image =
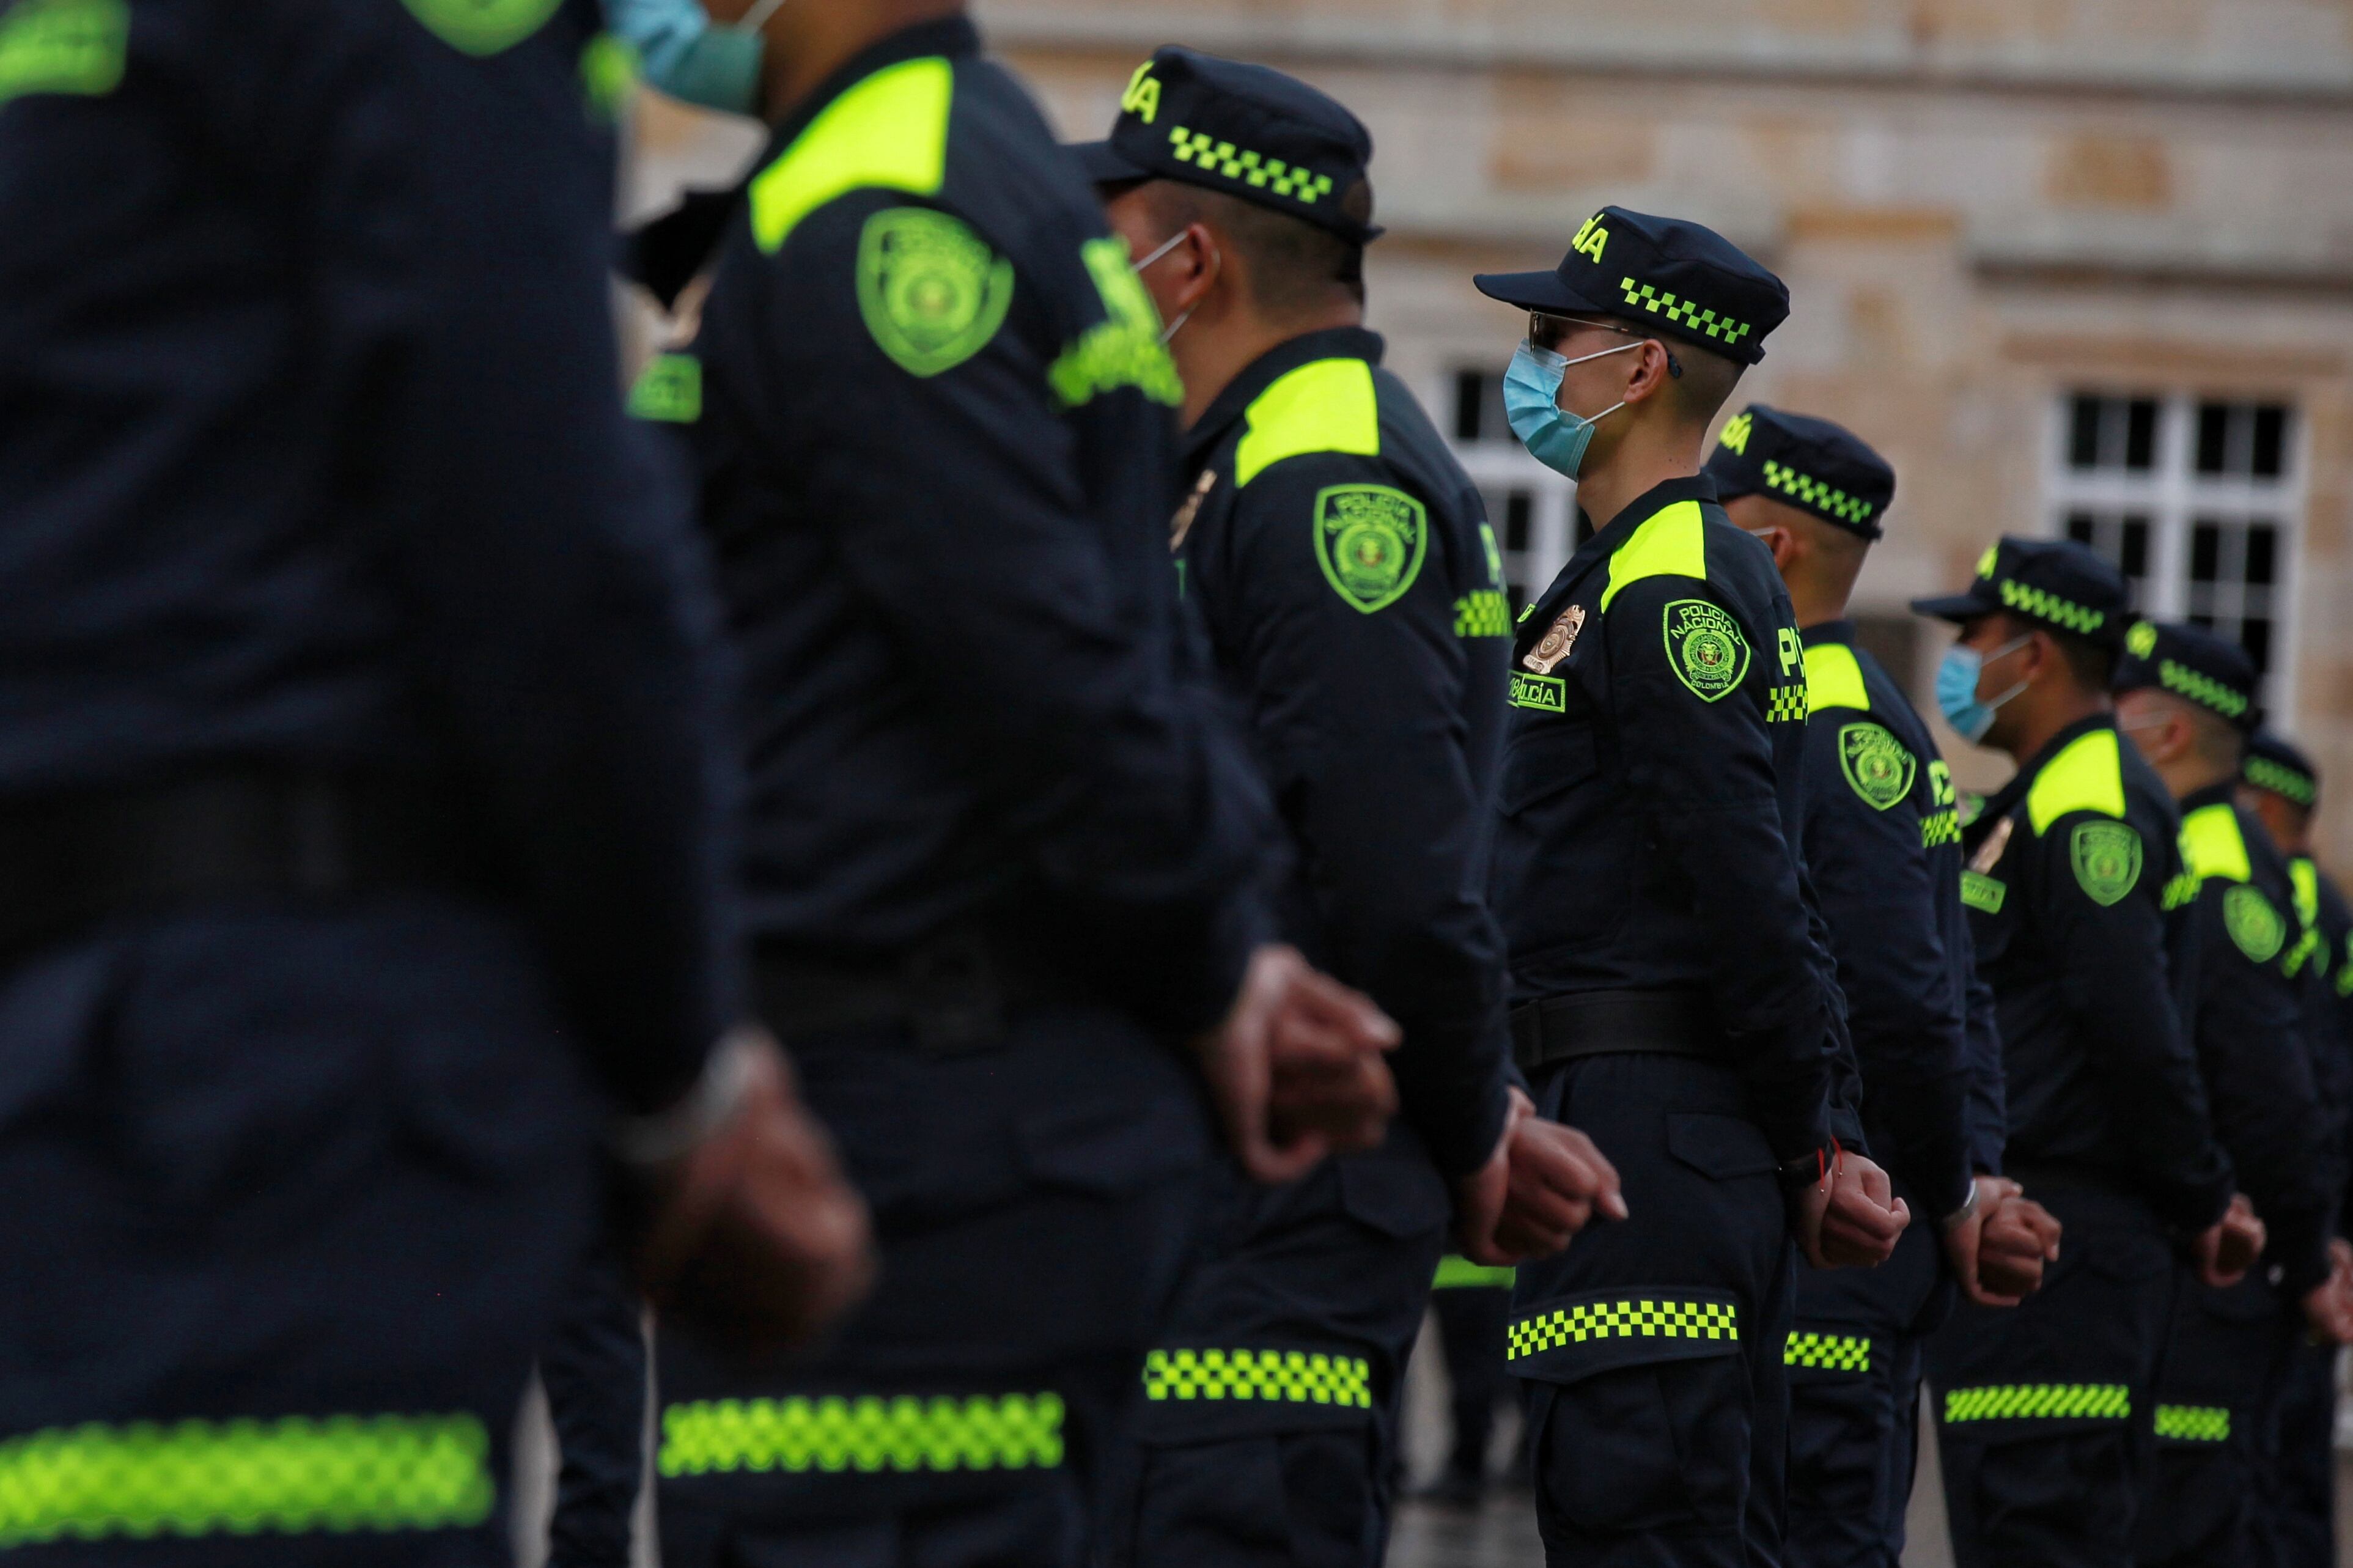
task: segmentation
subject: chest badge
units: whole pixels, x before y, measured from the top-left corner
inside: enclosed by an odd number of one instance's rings
[[[1525,668],[1537,674],[1549,674],[1554,668],[1569,658],[1587,618],[1587,613],[1581,605],[1571,605],[1557,617],[1535,647],[1522,658]]]
[[[1172,554],[1181,551],[1200,509],[1217,484],[1219,476],[1215,469],[1207,469],[1202,474],[1190,493],[1171,519],[1170,529],[1170,548]]]

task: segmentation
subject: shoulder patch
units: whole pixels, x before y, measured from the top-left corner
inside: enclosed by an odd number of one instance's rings
[[[475,57],[498,54],[535,34],[559,10],[564,0],[404,0],[408,9],[423,25],[455,48]]]
[[[0,15],[0,102],[36,92],[101,97],[118,87],[124,70],[131,18],[126,0],[22,0]]]
[[[649,360],[631,388],[627,405],[629,415],[642,420],[668,423],[692,424],[700,419],[702,403],[702,364],[696,356],[681,353],[665,353]]]
[[[1736,689],[1752,660],[1750,647],[1736,619],[1721,606],[1704,599],[1680,599],[1668,602],[1662,611],[1664,645],[1670,664],[1684,685],[1704,701],[1715,702]]]
[[[2143,867],[2144,849],[2139,834],[2127,824],[2118,821],[2081,822],[2074,829],[2070,841],[2071,862],[2078,882],[2087,895],[2102,906],[2113,906],[2128,894],[2137,884]]]
[[[901,367],[918,378],[934,376],[965,363],[992,340],[1008,314],[1015,286],[1014,268],[962,221],[949,214],[924,207],[897,207],[873,214],[862,229],[857,261],[857,290],[862,316],[877,344]]]
[[[1842,772],[1853,791],[1875,809],[1884,812],[1908,796],[1916,774],[1917,761],[1889,730],[1874,722],[1848,723],[1839,731],[1839,752]]]
[[[2249,883],[2231,886],[2223,894],[2222,911],[2224,925],[2232,940],[2249,960],[2258,964],[2267,963],[2279,953],[2285,941],[2287,928],[2284,917],[2262,890]]]
[[[1314,511],[1314,539],[1317,563],[1335,591],[1361,613],[1372,614],[1402,597],[1417,578],[1426,555],[1429,529],[1424,505],[1403,491],[1384,486],[1359,484],[1327,487],[1317,493]]]
[[[1100,237],[1082,242],[1081,257],[1105,309],[1105,319],[1085,331],[1048,369],[1048,381],[1059,401],[1067,408],[1079,407],[1099,395],[1133,386],[1151,400],[1174,408],[1183,402],[1182,382],[1161,340],[1160,320],[1149,296],[1131,268],[1126,243],[1114,237]]]

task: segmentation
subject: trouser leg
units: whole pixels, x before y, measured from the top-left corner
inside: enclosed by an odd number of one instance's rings
[[[538,1359],[561,1460],[555,1506],[549,1531],[549,1568],[627,1568],[632,1560],[633,1516],[644,1468],[644,1426],[648,1355],[643,1334],[641,1300],[609,1241],[604,1241],[584,1259],[561,1310],[557,1325]]]
[[[2335,1486],[2336,1348],[2297,1344],[2293,1352],[2274,1440],[2275,1462],[2271,1536],[2280,1568],[2337,1568],[2334,1524]]]
[[[2177,1283],[2165,1363],[2150,1416],[2157,1458],[2134,1538],[2137,1559],[2148,1568],[2262,1568],[2263,1503],[2268,1486],[2264,1439],[2286,1343],[2280,1303],[2268,1283],[2254,1275],[2226,1291],[2205,1287],[2185,1272]]]
[[[1470,1287],[1436,1291],[1432,1296],[1451,1389],[1451,1438],[1449,1472],[1466,1479],[1482,1479],[1492,1447],[1495,1408],[1512,1394],[1504,1359],[1504,1337],[1509,1316],[1511,1293],[1508,1289]]]

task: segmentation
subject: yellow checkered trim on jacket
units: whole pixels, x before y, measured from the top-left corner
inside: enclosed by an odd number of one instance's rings
[[[1809,1331],[1791,1331],[1785,1343],[1784,1359],[1786,1366],[1851,1372],[1867,1372],[1870,1364],[1872,1342],[1870,1338]]]
[[[2158,1404],[2155,1415],[2155,1431],[2158,1438],[2178,1441],[2210,1443],[2228,1442],[2231,1435],[2231,1411],[2226,1407]]]
[[[1147,1398],[1155,1401],[1229,1400],[1309,1404],[1370,1409],[1369,1365],[1366,1359],[1295,1351],[1257,1351],[1246,1349],[1154,1349],[1147,1355],[1143,1376]]]
[[[1928,848],[1957,844],[1961,841],[1962,832],[1957,809],[1946,808],[1932,812],[1922,820],[1921,830],[1923,847]]]
[[[1503,594],[1493,590],[1480,590],[1455,600],[1453,630],[1458,637],[1511,637],[1514,628],[1507,599]]]
[[[1729,1303],[1646,1299],[1586,1303],[1544,1313],[1510,1325],[1507,1341],[1507,1360],[1523,1360],[1564,1346],[1615,1338],[1655,1338],[1737,1341],[1736,1309]]]
[[[1769,689],[1767,718],[1768,722],[1804,722],[1810,711],[1809,688],[1804,682],[1791,684],[1777,685]]]
[[[2097,1418],[2121,1420],[2130,1416],[2129,1389],[2124,1384],[2039,1384],[2009,1385],[1989,1385],[1948,1390],[1945,1398],[1944,1419],[1948,1425],[1979,1420]]]
[[[1062,1464],[1063,1401],[1050,1393],[994,1396],[799,1396],[689,1403],[670,1405],[663,1411],[659,1470],[664,1477],[744,1471],[902,1472],[1052,1468]]]

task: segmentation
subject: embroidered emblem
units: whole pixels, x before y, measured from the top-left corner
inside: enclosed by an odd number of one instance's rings
[[[2251,961],[2258,964],[2267,963],[2279,953],[2286,939],[2286,924],[2279,911],[2260,889],[2247,883],[2232,887],[2223,894],[2222,911],[2225,927],[2232,940]]]
[[[2128,894],[2137,883],[2143,866],[2143,846],[2137,832],[2121,822],[2088,822],[2078,825],[2071,838],[2071,860],[2076,879],[2086,894],[2102,906],[2113,906]]]
[[[1535,647],[1523,657],[1522,662],[1526,668],[1538,674],[1549,674],[1554,668],[1569,658],[1587,617],[1587,613],[1581,605],[1571,605],[1557,617]]]
[[[2006,898],[2006,884],[1986,874],[1973,870],[1967,870],[1962,874],[1961,897],[1965,906],[1990,915],[1999,913]]]
[[[1181,550],[1201,507],[1214,489],[1219,478],[1214,468],[1204,471],[1187,498],[1173,516],[1170,530],[1170,548],[1173,554]]]
[[[1888,730],[1876,723],[1861,722],[1845,725],[1840,731],[1840,761],[1848,782],[1856,794],[1877,810],[1886,811],[1908,795],[1915,775],[1916,761]]]
[[[1735,618],[1720,606],[1707,600],[1686,599],[1669,602],[1663,610],[1663,636],[1669,658],[1679,679],[1704,701],[1715,702],[1736,688],[1747,669],[1751,655],[1746,640]]]
[[[1512,671],[1509,701],[1513,706],[1556,713],[1565,713],[1565,681],[1560,678]]]
[[[2154,624],[2144,620],[2135,624],[2126,636],[2126,650],[2136,658],[2146,658],[2154,651],[2158,642],[2158,633]]]
[[[874,214],[862,229],[857,265],[857,289],[862,316],[877,344],[909,374],[926,379],[966,362],[993,338],[1005,319],[1014,294],[1015,273],[1010,260],[998,256],[965,224],[950,215],[923,207],[899,207]]]
[[[495,55],[533,35],[560,7],[563,0],[405,0],[408,9],[426,26],[454,47],[471,56]]]
[[[1375,485],[1330,486],[1318,493],[1314,505],[1314,537],[1318,563],[1335,592],[1362,613],[1372,614],[1400,598],[1417,578],[1427,551],[1427,511],[1421,503],[1400,490]]]

